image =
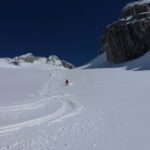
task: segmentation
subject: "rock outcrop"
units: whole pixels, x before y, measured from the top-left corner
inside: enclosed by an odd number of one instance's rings
[[[150,0],[141,0],[143,1],[139,1],[131,3],[124,7],[122,11],[122,15],[120,19],[117,21],[108,26],[107,27],[102,37],[102,41],[101,43],[102,45],[101,52],[106,52],[107,60],[110,63],[120,63],[134,59],[141,56],[149,50],[150,50]]]

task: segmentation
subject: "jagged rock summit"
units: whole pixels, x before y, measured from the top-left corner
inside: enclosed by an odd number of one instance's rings
[[[150,3],[150,0],[136,0],[138,1],[134,1],[127,4],[124,8],[129,7],[131,7],[137,5],[141,5]]]
[[[55,66],[59,66],[62,67],[62,66],[66,68],[73,69],[75,66],[70,63],[69,63],[66,61],[62,60],[56,56],[54,55],[49,56],[48,58],[46,57],[44,57],[36,56],[31,53],[28,53],[26,54],[12,58],[0,58],[0,63],[5,63],[14,65],[19,66],[24,63],[37,64],[47,64]]]
[[[132,2],[128,4],[123,8],[121,18],[117,21],[108,26],[107,27],[102,37],[102,45],[101,52],[106,52],[107,61],[110,63],[120,63],[128,61],[136,58],[141,56],[150,50],[150,0],[139,0],[141,1]]]

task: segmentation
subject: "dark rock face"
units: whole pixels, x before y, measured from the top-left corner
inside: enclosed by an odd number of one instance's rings
[[[129,16],[133,16],[145,13],[148,13],[150,10],[150,3],[149,3],[142,1],[137,1],[139,2],[134,2],[129,4],[123,8],[122,15],[123,18],[125,18]]]
[[[121,19],[120,19],[107,27],[102,38],[102,46],[101,50],[102,52],[106,52],[108,62],[113,63],[120,63],[137,58],[145,53],[149,50],[150,50],[150,2],[148,3],[136,2],[126,6],[123,10]]]

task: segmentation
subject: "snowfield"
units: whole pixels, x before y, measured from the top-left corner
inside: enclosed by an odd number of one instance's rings
[[[104,55],[100,56],[83,67],[71,70],[65,69],[63,67],[40,64],[24,64],[19,67],[13,67],[6,64],[0,65],[0,121],[0,150],[144,150],[150,148],[150,121],[149,117],[150,113],[150,89],[150,70],[149,72],[150,66],[150,55],[148,52],[146,55],[136,60],[120,65],[107,65]],[[65,86],[65,81],[67,78],[70,82],[69,86]]]

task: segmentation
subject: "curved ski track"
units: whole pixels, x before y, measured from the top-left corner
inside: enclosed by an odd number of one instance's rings
[[[61,103],[61,107],[53,113],[47,114],[41,117],[39,117],[29,120],[13,124],[4,126],[0,126],[0,136],[13,132],[14,132],[23,128],[41,124],[42,123],[46,122],[49,124],[50,124],[61,121],[66,118],[79,114],[82,110],[82,106],[70,100],[71,95],[60,94],[51,96],[48,94],[50,89],[49,88],[50,81],[48,81],[43,88],[41,92],[40,92],[35,95],[39,95],[42,97],[37,101],[35,101],[19,105],[15,105],[6,107],[0,107],[0,112],[6,112],[10,113],[13,111],[24,111],[37,109],[42,106],[44,108],[48,104],[50,104],[52,99],[55,99]],[[55,93],[54,89],[50,91],[53,92]]]

